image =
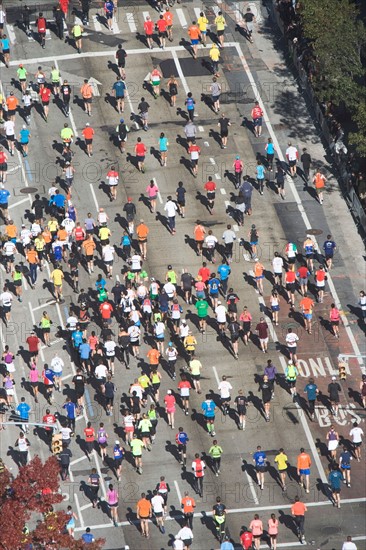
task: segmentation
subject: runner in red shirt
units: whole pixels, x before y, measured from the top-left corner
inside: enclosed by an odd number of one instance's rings
[[[166,20],[163,15],[160,15],[160,19],[156,22],[156,26],[158,30],[158,35],[161,49],[164,49],[166,45],[167,31],[167,27],[168,25]]]
[[[260,106],[258,101],[256,101],[254,106],[251,112],[251,114],[253,122],[254,133],[256,137],[260,136],[262,132],[263,112]]]
[[[197,177],[198,169],[198,161],[200,154],[201,149],[200,148],[195,142],[190,145],[188,151],[190,155],[192,168],[192,174],[196,177]]]
[[[46,426],[45,425],[44,430],[46,435],[49,442],[51,442],[52,437],[53,433],[53,429],[51,426],[56,424],[56,417],[52,414],[51,414],[49,409],[46,409],[46,413],[43,417],[42,420],[43,424],[46,424],[50,427]]]
[[[44,50],[45,47],[45,40],[47,24],[45,17],[44,17],[42,12],[40,12],[38,17],[36,21],[37,29],[39,36],[39,40],[41,45]]]
[[[244,550],[249,550],[252,548],[253,540],[253,534],[249,531],[245,531],[241,534],[240,539],[241,543]]]
[[[173,24],[173,15],[171,11],[170,12],[169,7],[167,7],[165,12],[163,16],[164,19],[167,23],[167,32],[169,41],[172,42],[173,40],[172,30]]]
[[[51,89],[46,86],[45,86],[43,87],[42,87],[39,93],[43,108],[45,121],[47,122],[49,110],[49,105],[51,93]]]
[[[153,49],[153,36],[154,24],[151,20],[149,15],[147,15],[144,24],[144,29],[146,36],[146,42],[149,49]]]
[[[111,320],[111,316],[113,311],[113,307],[107,300],[100,305],[99,309],[103,322],[104,326],[110,324]]]
[[[216,183],[213,181],[211,176],[209,176],[204,188],[206,190],[207,196],[207,208],[211,216],[213,214],[214,202],[215,201]]]
[[[289,301],[291,307],[294,308],[295,304],[295,295],[296,281],[297,279],[295,271],[290,270],[285,273],[285,283],[288,296],[288,303]]]
[[[86,152],[90,158],[93,154],[92,149],[92,145],[93,139],[95,132],[93,128],[91,127],[89,123],[86,123],[85,127],[82,131],[82,134],[85,140],[86,148]]]
[[[111,196],[111,200],[116,200],[117,196],[117,188],[119,180],[119,175],[117,171],[115,170],[115,166],[112,166],[108,173],[107,174],[107,180],[110,191]]]
[[[205,283],[210,279],[211,273],[210,269],[207,266],[206,262],[203,262],[203,264],[201,268],[199,269],[198,274],[202,279],[202,282]]]
[[[140,172],[145,173],[144,162],[147,149],[145,145],[142,141],[140,137],[139,137],[135,146],[135,153],[137,161],[138,169]]]

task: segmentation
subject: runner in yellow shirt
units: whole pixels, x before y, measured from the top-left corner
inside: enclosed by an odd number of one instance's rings
[[[205,15],[203,11],[201,12],[200,13],[200,17],[199,17],[197,22],[199,29],[201,33],[201,43],[202,43],[204,47],[206,47],[207,31],[208,20]]]
[[[222,48],[224,44],[224,33],[226,25],[226,22],[224,17],[221,11],[219,11],[217,16],[214,21],[216,26],[218,40],[219,42],[219,47]]]
[[[60,266],[58,265],[52,272],[50,276],[51,279],[54,285],[54,294],[57,302],[59,303],[62,299],[62,285],[64,277],[63,271],[62,270]]]

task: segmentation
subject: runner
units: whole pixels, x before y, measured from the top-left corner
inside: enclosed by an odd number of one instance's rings
[[[201,10],[200,15],[200,16],[197,21],[197,25],[198,25],[201,35],[200,37],[202,45],[206,48],[207,42],[207,27],[209,23],[208,19],[206,17],[205,13]]]
[[[92,103],[93,95],[93,90],[91,85],[88,80],[89,79],[84,79],[84,82],[80,89],[80,93],[81,93],[84,104],[84,108],[86,113],[90,116],[91,116]]]
[[[223,451],[221,447],[218,443],[216,439],[215,438],[212,445],[209,450],[209,453],[210,457],[211,455],[213,472],[215,473],[216,477],[218,477],[221,472],[220,471],[221,461],[221,457],[223,453]]]
[[[288,458],[286,454],[284,453],[284,449],[282,448],[278,450],[280,452],[276,455],[274,460],[277,464],[281,487],[282,487],[282,491],[286,491],[286,472],[288,468]]]
[[[257,480],[259,487],[262,491],[264,488],[264,475],[266,471],[266,457],[267,459],[266,453],[262,450],[261,446],[257,446],[257,449],[255,453],[253,453],[253,460],[255,464],[255,465]]]
[[[242,323],[242,333],[244,343],[247,347],[249,339],[251,335],[251,326],[252,316],[250,312],[248,310],[247,306],[244,306],[243,309],[242,313],[240,315],[239,319]]]
[[[82,130],[82,134],[85,140],[86,152],[89,157],[93,156],[92,144],[95,133],[93,128],[92,127],[91,128],[89,123],[86,123],[84,129]]]
[[[339,461],[339,468],[341,469],[343,476],[343,481],[347,486],[349,489],[351,486],[351,462],[353,458],[346,446],[343,446],[343,450],[340,456]]]
[[[153,496],[151,499],[151,504],[154,516],[155,516],[158,528],[162,534],[165,534],[164,519],[164,499],[160,493],[159,495],[157,490],[153,490]]]
[[[263,111],[260,106],[258,101],[255,101],[255,104],[253,108],[252,107],[251,115],[253,123],[253,128],[255,137],[260,137],[262,132],[263,117],[264,115]]]
[[[317,386],[314,382],[314,378],[310,378],[308,383],[305,387],[304,389],[304,393],[307,393],[308,403],[308,408],[311,420],[315,420],[315,402],[317,398],[319,391]]]
[[[323,195],[325,187],[327,180],[322,172],[320,170],[315,173],[315,174],[313,178],[313,181],[318,198],[319,203],[322,205],[323,203],[324,197]]]
[[[302,310],[303,315],[305,320],[305,327],[309,334],[313,333],[312,332],[312,321],[314,302],[312,299],[307,296],[307,293],[304,293],[304,296],[299,305]]]
[[[352,439],[353,449],[354,454],[357,461],[360,462],[361,460],[361,449],[364,432],[363,432],[362,428],[360,428],[357,422],[353,422],[353,427],[349,432]]]
[[[343,478],[343,476],[337,464],[333,464],[330,472],[328,477],[328,481],[330,486],[333,501],[333,505],[340,509],[341,508],[340,497],[341,489]]]
[[[216,497],[216,503],[213,507],[213,511],[212,511],[215,528],[216,532],[216,536],[220,543],[222,542],[225,536],[226,528],[226,507],[221,501],[221,497]],[[217,473],[216,471],[216,475],[218,475]]]
[[[45,49],[45,43],[47,26],[47,22],[42,12],[40,12],[36,21],[35,24],[37,27],[37,29],[39,37],[39,41],[42,48]]]
[[[299,485],[305,489],[306,493],[310,493],[310,469],[312,462],[309,454],[305,452],[304,448],[300,448],[300,453],[297,458],[297,474],[299,477]]]
[[[279,522],[275,514],[272,513],[270,518],[268,521],[268,534],[270,538],[270,540],[271,550],[277,550],[277,542],[278,530]]]
[[[203,481],[205,473],[206,464],[200,457],[199,453],[195,453],[195,457],[192,463],[192,469],[194,477],[195,485],[195,490],[198,495],[203,499]]]
[[[141,492],[141,499],[137,503],[137,517],[140,521],[141,533],[143,537],[149,538],[149,520],[152,516],[152,506],[150,501],[146,499],[146,494]]]
[[[288,146],[286,150],[286,157],[289,164],[289,168],[291,177],[296,177],[297,175],[297,169],[296,167],[299,156],[297,148],[293,146],[291,142],[288,142]]]
[[[305,542],[304,522],[305,524],[305,513],[307,512],[307,508],[305,504],[301,502],[298,496],[295,496],[295,501],[291,508],[291,513],[294,519],[297,532],[300,542]]]
[[[248,7],[243,17],[246,34],[247,37],[250,42],[253,43],[253,37],[252,37],[255,19],[255,17],[253,13],[252,12],[250,7]]]
[[[154,24],[149,15],[147,15],[144,24],[144,29],[146,37],[146,44],[149,49],[153,49],[154,42],[153,41],[153,36]]]
[[[155,26],[158,31],[158,35],[160,46],[160,48],[164,50],[166,45],[166,39],[168,35],[167,29],[168,25],[167,19],[161,14],[159,19],[156,23]]]
[[[181,502],[181,506],[186,524],[192,531],[193,527],[194,510],[196,506],[195,502],[193,498],[189,496],[189,492],[185,491],[184,496]]]
[[[118,44],[118,47],[115,55],[117,62],[119,73],[123,81],[126,77],[125,68],[127,53],[123,48],[122,44]],[[153,25],[152,21],[150,25]]]
[[[226,21],[221,11],[220,10],[215,18],[214,22],[216,26],[216,31],[218,43],[219,48],[223,48],[224,44],[224,36],[226,24]]]
[[[192,21],[192,25],[189,27],[188,32],[191,42],[191,48],[193,59],[197,59],[197,51],[199,42],[201,38],[201,32],[199,27],[196,22],[197,21]],[[193,117],[190,119],[193,120]]]
[[[261,537],[263,533],[263,524],[261,520],[259,519],[259,515],[255,513],[254,517],[249,526],[249,530],[252,532],[254,540],[254,548],[258,550],[260,549],[260,545]]]
[[[332,376],[331,381],[328,386],[329,400],[330,398],[331,408],[331,412],[336,418],[338,415],[339,403],[340,399],[339,394],[341,391],[341,387],[337,381],[336,383],[336,376]]]
[[[338,432],[336,432],[334,425],[331,425],[329,431],[326,436],[326,440],[328,441],[328,450],[330,457],[331,461],[335,463],[336,462],[337,454],[337,450],[339,443],[339,436]]]

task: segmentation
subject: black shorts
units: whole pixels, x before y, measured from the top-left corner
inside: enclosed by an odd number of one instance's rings
[[[86,146],[87,145],[93,144],[92,143],[93,140],[91,139],[85,139]]]
[[[266,466],[264,465],[262,466],[256,466],[256,468],[255,468],[258,473],[262,473],[266,472]]]
[[[49,104],[49,100],[47,101],[42,101],[42,105],[44,106],[48,106]]]
[[[162,38],[167,38],[167,33],[166,31],[162,31],[158,33],[158,36]]]
[[[8,110],[8,115],[9,117],[14,116],[15,116],[16,111],[13,109],[9,110],[11,109]]]
[[[6,135],[6,139],[9,141],[14,141],[15,139],[14,133],[13,135]],[[9,115],[9,112],[8,113]]]
[[[8,168],[7,163],[1,163],[0,166],[0,171],[4,172],[7,171]]]
[[[217,36],[223,36],[225,31],[223,30],[217,30]]]
[[[186,203],[185,200],[179,200],[177,201],[179,205],[179,206],[184,207]]]
[[[89,262],[93,260],[93,254],[89,255],[86,255],[86,259],[88,263]]]
[[[246,407],[244,406],[238,406],[237,409],[238,414],[241,415],[246,415]]]
[[[113,12],[106,12],[105,16],[107,20],[110,19],[114,18],[113,17]]]
[[[125,60],[121,60],[123,61],[118,61],[118,67],[121,68],[125,68],[125,64],[126,64]]]
[[[228,130],[224,130],[220,132],[221,137],[228,137]]]
[[[89,98],[85,98],[83,97],[84,104],[85,103],[90,103],[90,104],[92,103],[92,99],[91,97]]]
[[[292,167],[296,166],[296,162],[298,161],[295,160],[289,160],[289,166]]]
[[[114,464],[116,468],[120,467],[122,464],[122,460],[124,459],[120,458],[114,458]]]
[[[295,292],[295,283],[287,283],[286,286],[286,290],[291,292]]]
[[[214,200],[215,198],[215,192],[207,192],[207,199],[210,200]]]

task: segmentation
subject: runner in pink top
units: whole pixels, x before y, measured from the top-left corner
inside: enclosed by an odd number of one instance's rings
[[[332,303],[330,307],[330,311],[329,316],[330,321],[335,338],[339,338],[339,325],[341,318],[339,309],[336,307],[334,303]]]
[[[254,549],[259,550],[260,548],[260,544],[261,536],[263,533],[263,524],[261,520],[259,519],[259,515],[255,514],[253,519],[250,524],[249,528],[252,532],[254,539]]]
[[[38,388],[39,380],[40,376],[38,371],[34,362],[31,363],[31,368],[29,374],[29,380],[32,390],[33,395],[36,403],[38,403]]]
[[[176,400],[173,394],[172,395],[172,390],[167,390],[167,394],[164,398],[165,408],[166,406],[166,411],[168,419],[169,427],[170,425],[173,430],[174,428],[174,417],[176,409],[175,404],[176,406]]]
[[[275,514],[271,514],[271,516],[269,520],[268,521],[268,533],[270,537],[270,541],[271,547],[272,550],[276,550],[277,546],[278,525],[279,525],[278,519],[276,518]]]
[[[150,209],[152,213],[156,213],[156,199],[158,195],[159,191],[159,189],[154,180],[150,180],[150,184],[147,186],[146,191],[147,194],[150,202]]]
[[[111,515],[111,519],[112,519],[115,526],[117,526],[119,521],[118,516],[118,502],[119,498],[117,490],[113,488],[113,484],[109,484],[107,494],[107,500]]]

